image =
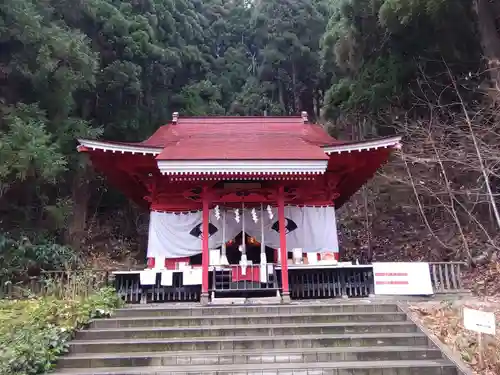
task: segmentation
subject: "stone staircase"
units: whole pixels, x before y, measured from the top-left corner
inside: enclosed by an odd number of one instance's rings
[[[89,329],[79,332],[75,340],[70,343],[70,354],[59,361],[57,373],[79,375],[223,374],[366,375],[458,375],[458,371],[416,326],[393,304],[359,303],[344,304],[313,304],[223,306],[209,307],[177,305],[131,307],[118,310],[114,318],[94,321]]]

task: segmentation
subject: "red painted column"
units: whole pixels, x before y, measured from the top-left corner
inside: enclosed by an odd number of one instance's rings
[[[203,187],[202,204],[202,268],[202,273],[201,304],[207,304],[209,299],[208,291],[209,285],[209,221],[209,206],[208,187]]]
[[[280,186],[278,193],[278,217],[279,225],[280,243],[282,279],[282,295],[283,301],[287,302],[290,300],[289,291],[288,266],[288,255],[286,241],[286,225],[285,221],[284,198],[284,186]]]

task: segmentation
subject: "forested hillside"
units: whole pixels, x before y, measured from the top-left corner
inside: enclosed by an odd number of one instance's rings
[[[66,267],[96,257],[143,259],[143,238],[146,217],[90,169],[86,159],[76,152],[76,137],[102,137],[108,140],[137,141],[147,138],[177,110],[182,115],[289,115],[306,111],[338,138],[358,139],[397,133],[404,134],[404,150],[341,213],[342,246],[346,253],[366,247],[389,258],[463,259],[484,262],[496,253],[500,217],[496,210],[499,171],[498,96],[500,92],[500,3],[485,0],[47,0],[5,0],[0,3],[0,226],[0,272],[27,267]]]

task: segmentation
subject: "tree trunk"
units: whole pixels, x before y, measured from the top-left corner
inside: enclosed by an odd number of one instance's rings
[[[88,212],[88,206],[90,198],[90,182],[92,171],[85,159],[77,168],[73,178],[72,187],[72,195],[73,209],[68,226],[66,242],[75,249],[80,249],[83,241],[86,235],[86,227]],[[81,155],[82,159],[87,155]]]
[[[321,93],[319,89],[315,89],[315,113],[316,119],[319,119],[321,115],[322,102],[321,97]]]
[[[293,113],[296,114],[303,110],[301,102],[300,94],[299,90],[297,86],[297,75],[295,63],[292,63],[292,77],[293,93],[294,101],[293,105],[294,105]]]
[[[283,110],[286,111],[286,105],[284,95],[285,97],[285,90],[283,82],[280,80],[279,82],[278,80],[279,98],[280,104]]]
[[[478,24],[483,52],[488,61],[490,77],[493,89],[491,93],[492,99],[497,102],[500,98],[500,34],[497,25],[497,19],[500,18],[500,5],[497,1],[485,0],[475,0],[475,7],[478,19]]]

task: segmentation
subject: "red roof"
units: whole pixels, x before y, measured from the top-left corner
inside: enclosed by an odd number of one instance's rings
[[[335,192],[334,204],[338,208],[371,177],[381,165],[387,161],[392,151],[399,142],[400,137],[359,142],[338,141],[328,135],[320,125],[304,123],[302,117],[195,117],[187,118],[179,117],[177,123],[161,127],[147,140],[137,143],[104,142],[89,140],[79,140],[83,151],[89,151],[92,162],[96,168],[106,175],[115,186],[139,204],[150,205],[150,200],[146,201],[145,197],[151,198],[151,184],[162,176],[158,160],[166,164],[170,159],[172,163],[203,164],[200,160],[212,160],[221,161],[211,164],[220,165],[225,164],[225,160],[273,160],[280,159],[286,163],[284,159],[292,160],[292,165],[299,164],[298,160],[305,160],[307,164],[325,164],[326,172],[323,177],[331,186],[331,193]],[[169,183],[160,187],[171,190],[168,197],[169,202],[183,210],[198,209],[196,204],[177,191],[182,189],[185,183],[190,186],[191,182]],[[317,195],[313,194],[304,198],[303,204],[313,202]],[[317,199],[323,201],[326,197],[322,192]]]
[[[249,159],[306,159],[319,160],[328,158],[319,146],[335,143],[342,144],[329,136],[321,126],[313,124],[304,124],[302,117],[196,117],[184,118],[180,117],[176,123],[161,127],[148,139],[139,145],[165,148],[157,158],[159,160],[185,160],[202,159],[206,160]]]

